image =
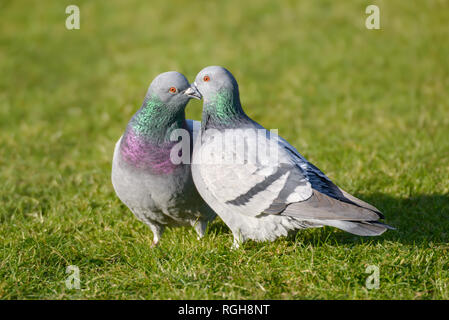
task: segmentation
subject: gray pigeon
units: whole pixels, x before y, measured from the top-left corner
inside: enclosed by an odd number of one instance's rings
[[[141,108],[137,111],[129,122],[125,132],[116,144],[112,164],[112,183],[117,195],[124,204],[133,212],[135,216],[149,226],[154,235],[153,246],[157,245],[165,227],[170,226],[194,226],[199,238],[203,236],[208,222],[213,220],[216,215],[199,195],[193,183],[190,164],[192,138],[194,127],[199,128],[200,122],[185,119],[185,107],[191,98],[198,98],[199,94],[192,90],[188,81],[180,72],[166,72],[157,76],[150,85]],[[171,152],[181,141],[171,138],[173,132],[178,129],[185,129],[187,134],[188,162],[172,161]],[[182,149],[177,154],[182,157]]]
[[[201,140],[195,143],[192,162],[192,173],[195,184],[200,194],[233,232],[235,248],[241,242],[251,239],[256,241],[273,240],[290,232],[300,229],[328,226],[333,226],[356,235],[367,236],[379,235],[391,227],[377,221],[383,218],[382,213],[373,206],[349,194],[337,186],[322,172],[307,160],[292,146],[285,140],[276,134],[270,132],[248,117],[243,110],[240,102],[238,85],[232,74],[223,67],[212,66],[204,69],[198,74],[191,88],[199,91],[204,98],[201,133],[197,138]],[[241,148],[235,146],[240,144]]]

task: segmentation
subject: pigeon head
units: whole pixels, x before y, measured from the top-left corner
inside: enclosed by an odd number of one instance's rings
[[[207,102],[215,99],[218,94],[225,92],[227,92],[238,96],[239,92],[238,86],[237,82],[232,74],[226,69],[222,67],[218,66],[209,66],[200,71],[196,77],[194,82],[192,86],[193,89],[197,89],[203,97],[206,103]]]
[[[195,81],[191,86],[192,90],[198,90],[204,99],[203,112],[203,122],[206,127],[211,127],[224,128],[232,126],[239,122],[248,120],[248,118],[242,109],[240,101],[238,84],[233,75],[225,68],[218,66],[209,66],[200,71],[196,77]]]
[[[158,100],[168,108],[170,108],[174,111],[185,108],[189,100],[192,98],[200,99],[201,98],[190,86],[189,82],[183,74],[175,71],[169,71],[171,72],[166,72],[159,75],[152,81],[147,93],[147,99],[154,99]]]
[[[134,135],[141,136],[155,140],[167,140],[171,131],[177,128],[183,128],[185,123],[185,107],[191,98],[195,98],[200,99],[200,95],[195,90],[191,88],[189,83],[185,76],[178,72],[171,71],[160,74],[153,80],[148,89],[142,106],[136,113],[130,121],[128,126]]]

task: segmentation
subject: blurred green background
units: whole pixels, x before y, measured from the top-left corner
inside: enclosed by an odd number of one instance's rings
[[[127,299],[231,299],[449,299],[449,160],[449,0],[407,1],[207,1],[23,1],[1,0],[0,11],[0,298],[7,299]],[[344,189],[375,205],[385,213],[386,222],[398,228],[375,239],[359,238],[331,228],[309,230],[269,243],[247,243],[241,250],[231,251],[232,236],[221,221],[214,222],[205,238],[198,242],[192,229],[173,229],[165,233],[159,248],[150,249],[152,234],[115,196],[109,179],[113,147],[133,113],[140,107],[148,85],[157,74],[170,70],[181,71],[191,81],[198,71],[209,65],[222,65],[229,69],[239,81],[242,102],[247,114],[267,128],[279,128],[279,133]],[[372,3],[380,6],[380,30],[365,29],[365,8]],[[81,30],[67,30],[65,8],[71,4],[80,6]],[[80,268],[81,290],[65,288],[66,266],[75,265]],[[380,289],[368,290],[365,285],[367,265],[380,267]],[[201,102],[190,102],[187,117],[201,119]]]

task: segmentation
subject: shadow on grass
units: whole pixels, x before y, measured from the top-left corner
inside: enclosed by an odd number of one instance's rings
[[[426,246],[432,243],[435,245],[449,243],[449,195],[418,195],[407,198],[397,198],[384,194],[374,194],[370,195],[354,195],[375,206],[384,214],[385,218],[384,222],[396,228],[396,230],[387,230],[383,235],[376,237],[361,237],[330,227],[304,230],[288,237],[289,241],[318,246],[325,244],[346,245],[355,245],[363,243],[368,243],[399,242],[403,244],[412,244],[422,246]],[[232,233],[222,221],[217,221],[209,226],[208,232],[217,234],[228,233]]]
[[[434,194],[432,195],[416,195],[406,198],[397,198],[382,194],[375,194],[363,197],[368,202],[373,204],[383,212],[385,216],[385,222],[390,224],[397,229],[392,232],[387,231],[383,237],[388,240],[397,241],[408,244],[413,243],[449,243],[449,194],[443,195]]]
[[[378,243],[382,243],[388,241],[422,246],[426,246],[430,243],[436,244],[445,244],[449,243],[449,195],[418,195],[407,198],[397,198],[384,194],[374,194],[370,195],[354,195],[375,206],[384,214],[385,218],[384,222],[396,228],[396,230],[388,230],[380,236],[376,237],[362,237],[353,235],[343,231],[333,232],[329,235],[328,233],[332,228],[327,227],[317,234],[310,237],[306,237],[306,241],[315,245],[326,242],[343,244]],[[297,238],[298,242],[302,240]]]
[[[207,233],[219,235],[217,234],[231,234],[231,231],[226,225],[218,216],[208,227]]]

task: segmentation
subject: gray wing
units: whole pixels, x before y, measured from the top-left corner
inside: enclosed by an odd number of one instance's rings
[[[203,142],[196,153],[194,162],[202,163],[198,167],[198,173],[213,198],[231,210],[247,216],[256,216],[262,214],[275,203],[289,203],[308,199],[312,194],[312,189],[303,172],[291,160],[288,154],[276,145],[279,150],[279,155],[271,154],[259,154],[258,161],[244,161],[245,155],[229,146],[238,138],[243,138],[245,146],[260,146],[264,143],[271,143],[266,141],[255,141],[255,136],[246,136],[240,131],[236,129],[221,137],[218,133],[212,136],[203,137]],[[222,161],[222,156],[229,157],[230,161]]]
[[[287,206],[282,212],[282,214],[291,216],[300,217],[304,219],[335,220],[362,221],[377,221],[380,217],[376,212],[350,203],[338,200],[328,196],[314,189],[312,196],[305,201],[293,203]]]
[[[266,165],[239,164],[199,165],[199,173],[212,199],[231,210],[247,216],[254,216],[270,214],[286,215],[303,220],[311,220],[326,225],[333,225],[345,230],[366,229],[365,226],[359,226],[360,223],[371,224],[382,217],[379,211],[372,206],[346,193],[330,181],[321,171],[306,160],[291,146],[283,139],[279,137],[278,144],[280,162],[268,161]],[[368,227],[368,229],[377,228],[377,224],[375,227]],[[221,146],[214,146],[218,150]],[[384,226],[379,228],[385,230]]]
[[[349,212],[352,212],[357,220],[363,216],[376,220],[384,218],[383,214],[375,207],[351,195],[337,186],[319,169],[311,163],[306,160],[296,149],[283,139],[279,140],[283,147],[288,151],[298,166],[300,166],[306,173],[308,180],[311,184],[315,194],[311,197],[310,202],[311,206],[317,206],[317,201],[322,201],[323,205],[323,210],[329,210],[333,207],[333,211],[338,212],[346,211],[346,213],[338,216],[342,218],[349,215],[350,216]],[[286,212],[291,212],[296,208],[305,210],[304,204],[292,204],[290,209]],[[360,214],[355,214],[354,210],[358,211]],[[333,203],[330,208],[329,203]]]
[[[280,214],[310,221],[318,224],[332,226],[360,236],[376,236],[382,234],[388,229],[394,229],[394,228],[377,221],[383,218],[382,213],[375,207],[349,194],[337,186],[320,170],[315,166],[309,162],[293,147],[289,144],[284,139],[280,138],[280,143],[290,154],[295,163],[304,170],[313,190],[312,196],[307,200],[289,204],[283,203],[277,203],[269,208],[268,213],[275,214]]]

